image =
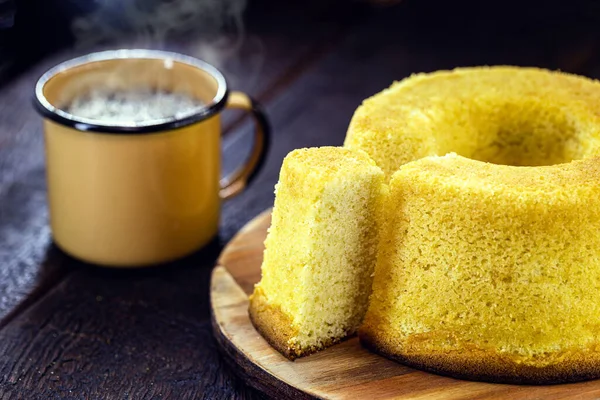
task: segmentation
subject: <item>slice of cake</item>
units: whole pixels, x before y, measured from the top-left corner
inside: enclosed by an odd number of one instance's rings
[[[384,189],[384,174],[364,152],[336,147],[322,147],[294,150],[284,158],[278,183],[275,188],[275,200],[271,226],[266,240],[261,279],[250,298],[250,317],[255,327],[270,344],[291,360],[323,349],[355,333],[365,314],[370,293],[377,248],[380,203]]]

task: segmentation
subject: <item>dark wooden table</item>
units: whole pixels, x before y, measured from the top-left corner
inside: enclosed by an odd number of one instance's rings
[[[210,271],[223,245],[250,219],[273,204],[273,189],[283,157],[293,148],[342,144],[350,117],[362,100],[411,73],[459,66],[489,64],[533,65],[579,73],[593,77],[600,75],[599,8],[591,2],[574,2],[562,8],[538,2],[526,8],[518,2],[479,3],[408,1],[375,5],[367,1],[306,1],[300,2],[250,1],[244,16],[246,36],[240,49],[218,61],[234,88],[247,91],[264,103],[274,129],[273,145],[264,169],[250,188],[240,196],[224,204],[219,235],[211,245],[188,258],[172,264],[149,269],[129,271],[101,269],[70,258],[53,245],[48,226],[41,122],[30,106],[33,85],[38,76],[54,63],[81,53],[84,49],[62,49],[5,77],[0,93],[0,399],[41,399],[258,398],[262,395],[245,386],[221,356],[211,333],[208,293]],[[247,153],[250,122],[231,114],[224,123],[224,169],[228,169]],[[182,44],[181,51],[193,51]]]

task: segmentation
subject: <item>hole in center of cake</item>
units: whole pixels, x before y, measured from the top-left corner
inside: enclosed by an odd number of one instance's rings
[[[582,137],[575,118],[571,118],[564,108],[546,105],[539,99],[522,99],[513,103],[498,105],[487,110],[481,110],[470,117],[472,132],[468,137],[469,143],[459,144],[458,149],[451,150],[463,156],[477,160],[496,164],[516,166],[543,166],[560,164],[583,158],[600,150],[600,143]]]

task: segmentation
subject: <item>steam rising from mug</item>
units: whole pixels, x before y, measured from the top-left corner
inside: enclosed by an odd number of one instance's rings
[[[256,43],[248,43],[243,24],[243,13],[246,7],[246,0],[98,0],[95,11],[73,21],[72,30],[75,37],[75,45],[78,50],[107,46],[114,48],[115,44],[128,47],[168,49],[183,52],[206,61],[220,68],[235,55],[239,53],[242,45],[256,47]],[[262,63],[262,50],[259,43],[258,48],[254,48],[249,51],[251,57],[245,57],[244,65],[252,70],[258,69]]]

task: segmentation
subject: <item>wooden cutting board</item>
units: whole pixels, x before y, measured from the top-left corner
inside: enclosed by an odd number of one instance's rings
[[[274,398],[383,399],[473,399],[505,398],[510,399],[600,399],[600,380],[571,384],[544,386],[523,386],[465,381],[432,374],[413,369],[371,353],[360,346],[356,337],[315,354],[291,362],[282,356],[267,343],[253,327],[248,316],[248,295],[253,291],[253,285],[259,281],[264,241],[270,222],[270,210],[266,210],[245,226],[224,249],[212,274],[211,299],[213,329],[217,340],[233,368],[247,383]]]

